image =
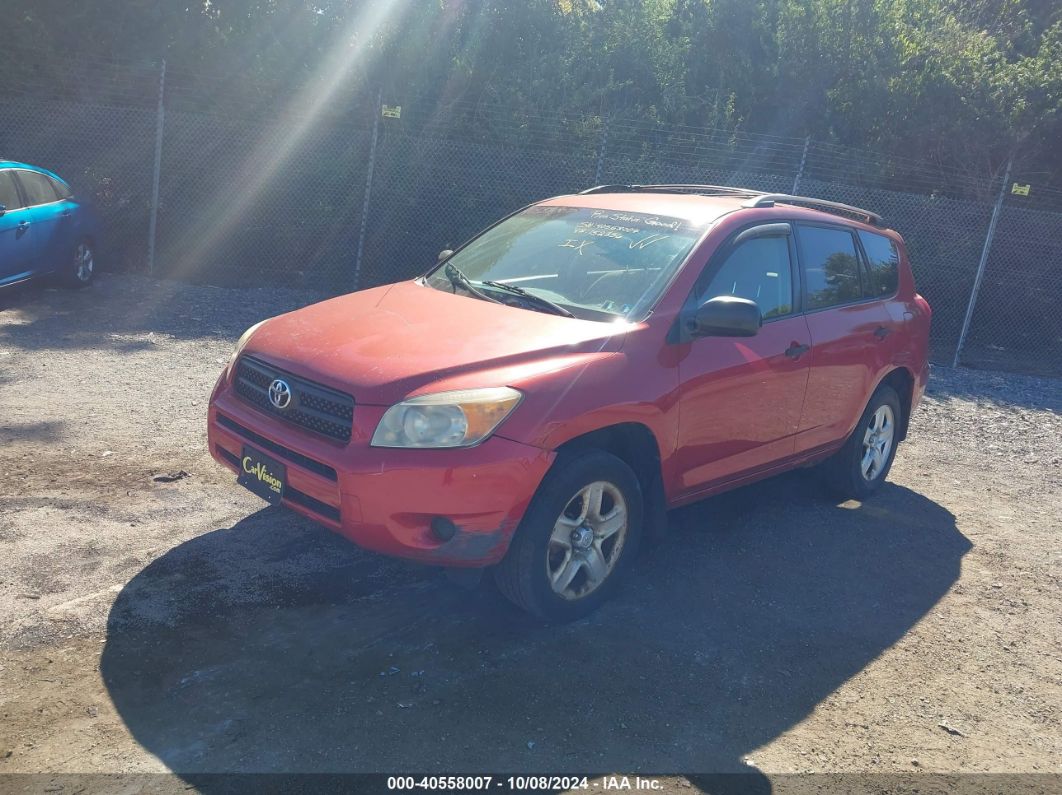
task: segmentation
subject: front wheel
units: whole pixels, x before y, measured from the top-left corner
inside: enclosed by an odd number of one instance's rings
[[[568,622],[590,613],[610,596],[633,561],[641,537],[643,505],[641,487],[632,469],[620,459],[603,451],[593,451],[573,456],[561,456],[544,479],[516,533],[505,559],[495,568],[495,578],[502,593],[519,606],[545,619]]]
[[[94,250],[89,240],[82,240],[75,248],[68,263],[64,268],[62,275],[66,284],[71,287],[80,288],[90,284],[94,276]]]
[[[893,462],[898,441],[898,426],[901,414],[900,400],[895,390],[887,385],[882,385],[875,391],[857,425],[843,447],[823,464],[823,472],[827,486],[837,497],[846,498],[865,499],[878,489],[885,480]]]

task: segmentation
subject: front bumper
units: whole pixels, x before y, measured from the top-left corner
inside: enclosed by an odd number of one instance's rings
[[[359,405],[355,407],[353,435],[349,444],[328,439],[262,413],[236,395],[223,375],[210,402],[207,437],[212,457],[236,473],[245,444],[284,461],[288,470],[284,505],[323,524],[368,550],[439,565],[472,567],[494,564],[504,556],[513,533],[554,457],[554,453],[496,436],[471,449],[410,450],[369,447],[369,440],[386,407]],[[429,529],[432,518],[448,517],[458,528],[453,538],[443,542]]]

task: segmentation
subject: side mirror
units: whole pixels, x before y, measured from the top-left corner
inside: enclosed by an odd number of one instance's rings
[[[0,216],[3,216],[6,212],[6,206],[2,204],[0,204]]]
[[[450,249],[445,249],[440,251],[436,260],[440,262],[451,256],[454,252]]]
[[[759,308],[755,301],[734,296],[725,295],[712,298],[700,305],[692,317],[687,321],[689,334],[695,337],[711,336],[750,337],[757,334],[762,324],[762,316]]]

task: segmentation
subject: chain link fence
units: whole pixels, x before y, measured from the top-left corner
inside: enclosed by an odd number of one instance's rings
[[[369,152],[369,133],[334,119],[315,125],[292,142],[285,130],[260,119],[233,118],[190,112],[166,112],[160,171],[155,270],[159,275],[227,286],[276,285],[339,292],[353,289],[353,253],[357,243]],[[282,151],[283,163],[273,159]]]
[[[872,208],[906,239],[919,288],[933,306],[932,360],[1042,374],[1062,374],[1062,323],[1056,307],[1062,295],[1062,192],[1036,188],[1026,197],[1011,194],[1000,174],[978,179],[924,164],[809,140],[728,130],[707,130],[588,114],[576,116],[469,104],[406,103],[398,118],[382,116],[379,96],[352,95],[311,112],[258,102],[253,112],[190,91],[138,73],[135,80],[114,83],[111,95],[44,100],[28,93],[0,94],[0,156],[42,165],[59,173],[98,205],[107,231],[99,252],[103,267],[153,270],[158,276],[223,285],[277,285],[343,292],[412,277],[433,265],[438,250],[459,244],[501,216],[540,198],[610,183],[714,183],[801,194]]]
[[[960,361],[975,366],[1045,375],[1059,375],[1062,371],[1062,312],[1059,305],[1062,300],[1062,213],[1005,205],[1001,209],[974,311]]]

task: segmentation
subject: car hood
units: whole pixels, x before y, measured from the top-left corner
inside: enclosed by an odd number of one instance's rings
[[[353,395],[358,404],[390,405],[412,394],[467,387],[513,385],[539,374],[558,370],[619,349],[629,325],[576,319],[503,305],[439,290],[411,281],[344,295],[267,320],[253,333],[243,350],[278,367]]]

